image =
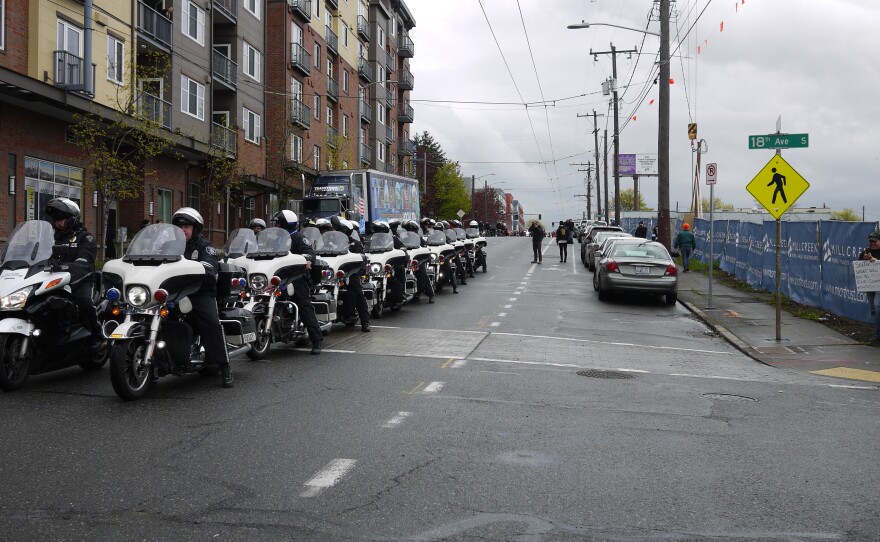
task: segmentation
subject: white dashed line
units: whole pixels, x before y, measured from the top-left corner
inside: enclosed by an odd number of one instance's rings
[[[506,317],[507,315],[508,314],[503,312],[498,314],[498,317]]]
[[[402,423],[406,418],[410,416],[410,412],[400,412],[385,423],[382,427],[388,428],[392,428],[396,427]]]
[[[517,301],[518,298],[514,297],[510,298],[509,297],[509,301],[513,302]]]
[[[422,393],[436,393],[440,391],[445,384],[445,382],[440,381],[436,381],[429,384],[424,388]]]
[[[310,480],[304,484],[305,488],[300,494],[300,497],[307,498],[315,497],[323,491],[337,483],[346,473],[352,469],[356,462],[354,459],[334,459],[329,463]]]
[[[509,309],[513,307],[512,306],[511,304],[508,304],[504,306],[505,309]]]
[[[489,325],[492,327],[498,327],[500,326],[500,322],[493,322]]]

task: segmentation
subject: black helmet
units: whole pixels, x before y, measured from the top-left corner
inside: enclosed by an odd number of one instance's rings
[[[432,226],[434,230],[440,231],[444,231],[445,230],[445,226],[443,222],[435,222]]]
[[[392,218],[387,222],[391,232],[396,233],[398,228],[401,224],[400,220],[396,218]]]
[[[408,220],[403,223],[403,228],[408,231],[415,233],[419,233],[420,227],[418,223],[413,220]]]
[[[330,222],[334,230],[339,231],[347,235],[351,235],[353,229],[349,221],[339,216],[334,216],[330,218]]]
[[[462,227],[462,223],[458,220],[453,219],[453,220],[450,221],[450,225],[454,228],[460,228]]]
[[[385,222],[381,221],[372,222],[372,229],[373,233],[389,233],[391,230],[389,224]]]
[[[248,227],[252,229],[256,227],[258,227],[262,229],[266,229],[266,225],[265,221],[259,218],[255,218],[250,221]]]
[[[277,212],[273,218],[275,225],[292,233],[296,231],[298,227],[298,218],[296,213],[290,210],[285,209]]]
[[[199,212],[195,209],[190,207],[183,207],[177,210],[172,217],[171,223],[176,226],[187,225],[193,226],[193,234],[191,239],[195,239],[199,237],[203,230],[204,224],[203,219]]]
[[[71,233],[80,225],[80,209],[78,205],[70,199],[63,197],[59,197],[49,201],[45,210],[46,215],[52,220],[53,226],[58,232],[66,234]],[[61,228],[55,227],[54,221],[64,219],[64,222]]]

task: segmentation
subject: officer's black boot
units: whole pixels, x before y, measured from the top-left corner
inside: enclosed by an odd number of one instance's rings
[[[321,353],[322,345],[322,341],[315,341],[317,342],[312,342],[311,356],[312,355],[318,355]]]
[[[231,368],[229,364],[221,365],[222,386],[225,388],[232,388],[234,385],[234,380],[231,372]]]

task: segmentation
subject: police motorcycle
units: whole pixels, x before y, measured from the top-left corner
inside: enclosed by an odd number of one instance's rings
[[[290,233],[283,228],[271,227],[260,232],[256,239],[256,247],[230,262],[245,270],[247,287],[242,308],[253,313],[257,336],[253,347],[247,354],[250,359],[257,360],[264,358],[272,342],[294,343],[307,342],[310,338],[299,313],[299,308],[292,299],[294,292],[294,282],[309,274],[306,257],[290,253],[291,243]],[[322,333],[328,332],[331,326],[329,322],[319,320]]]
[[[310,240],[323,269],[320,289],[336,302],[335,321],[353,327],[359,319],[356,307],[356,301],[346,288],[351,281],[360,280],[368,306],[372,309],[375,299],[373,284],[364,277],[367,259],[365,255],[349,252],[349,237],[343,232],[330,230],[320,233],[315,228],[303,228],[302,235]],[[321,237],[315,236],[317,231]]]
[[[409,258],[410,265],[410,269],[407,274],[407,293],[412,295],[411,300],[419,299],[415,293],[417,290],[417,283],[415,275],[420,269],[426,269],[428,280],[432,289],[436,279],[436,271],[432,262],[434,256],[431,250],[427,247],[423,247],[421,243],[421,237],[416,233],[411,231],[401,230],[398,236],[403,244]]]
[[[109,261],[103,267],[104,282],[107,287],[106,298],[111,304],[113,312],[124,314],[123,322],[109,321],[104,324],[105,335],[110,339],[110,376],[114,391],[124,400],[136,400],[146,393],[155,378],[170,375],[181,376],[198,372],[203,375],[216,375],[218,367],[205,365],[205,355],[201,340],[185,318],[194,308],[189,296],[198,293],[204,282],[206,270],[201,262],[183,258],[186,242],[182,229],[172,224],[159,223],[147,226],[136,234],[123,258]],[[230,358],[250,351],[256,339],[256,331],[252,314],[233,306],[230,311],[221,305],[219,312],[226,339],[227,354]],[[218,299],[225,301],[232,293],[232,274],[227,270],[218,274]]]
[[[337,320],[338,316],[338,305],[335,272],[327,261],[319,256],[324,245],[321,231],[315,226],[306,226],[300,231],[304,238],[308,239],[317,256],[312,265],[311,271],[312,283],[310,297],[318,320],[325,335]],[[329,226],[329,222],[325,219],[317,219],[326,222]]]
[[[443,224],[447,226],[444,230],[448,243],[453,245],[455,249],[454,261],[456,274],[459,284],[466,285],[467,265],[467,257],[465,243],[458,235],[453,228],[449,227],[447,222]]]
[[[436,279],[433,285],[435,293],[440,293],[446,284],[452,284],[454,289],[456,289],[456,279],[455,275],[456,267],[455,261],[456,255],[456,250],[455,246],[449,243],[446,233],[439,224],[435,230],[430,233],[427,238],[427,245],[432,254],[432,261],[436,266]]]
[[[374,288],[374,303],[371,309],[371,315],[375,318],[381,318],[385,307],[396,312],[413,296],[406,292],[407,273],[409,257],[405,251],[394,248],[394,238],[387,224],[380,222],[374,222],[371,226],[372,232],[365,246],[365,252],[368,258],[368,277]],[[414,291],[415,281],[412,277],[411,292]]]
[[[469,228],[465,230],[468,239],[472,240],[474,245],[473,251],[474,253],[474,269],[482,268],[483,272],[487,273],[487,257],[486,252],[487,242],[485,238],[481,236],[477,221],[471,221]]]
[[[476,266],[475,259],[475,244],[473,240],[468,237],[466,231],[460,226],[460,222],[455,221],[455,226],[453,229],[456,235],[456,239],[464,243],[465,251],[463,257],[463,262],[466,264],[465,269],[469,277],[473,278]]]
[[[94,349],[92,334],[83,324],[71,294],[71,275],[66,266],[49,263],[53,255],[54,230],[50,222],[39,220],[31,220],[19,224],[13,231],[0,257],[0,389],[11,391],[21,388],[29,376],[79,365],[83,370],[96,371],[106,363],[108,352],[106,344]],[[95,290],[93,301],[97,305],[101,274],[95,271]],[[98,308],[99,318],[105,311],[102,303]]]

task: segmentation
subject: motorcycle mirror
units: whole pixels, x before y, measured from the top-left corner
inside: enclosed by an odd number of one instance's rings
[[[288,296],[293,296],[294,294],[294,287],[292,283],[288,283],[286,289]]]
[[[184,297],[178,301],[177,306],[181,313],[187,314],[191,311],[193,307],[191,302],[188,297]]]

